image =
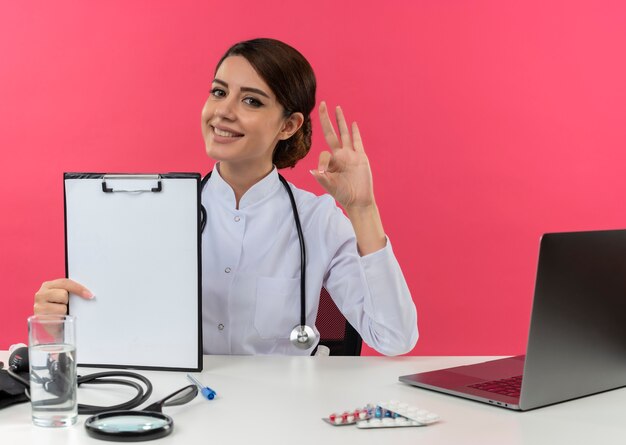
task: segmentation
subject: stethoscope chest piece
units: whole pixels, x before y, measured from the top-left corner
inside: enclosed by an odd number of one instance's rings
[[[292,331],[290,335],[290,342],[295,346],[300,349],[308,349],[314,345],[317,339],[315,332],[309,326],[305,325],[296,325]]]

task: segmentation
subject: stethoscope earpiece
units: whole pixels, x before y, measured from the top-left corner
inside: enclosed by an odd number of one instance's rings
[[[296,325],[292,331],[290,335],[290,342],[296,347],[300,349],[308,349],[314,345],[317,339],[315,332],[309,326],[305,325]]]

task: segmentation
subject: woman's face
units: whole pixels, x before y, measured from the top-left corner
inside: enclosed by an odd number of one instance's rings
[[[277,101],[274,94],[248,61],[243,56],[231,56],[224,60],[217,71],[210,92],[202,111],[202,132],[205,142],[207,154],[212,158],[223,163],[229,163],[243,165],[249,164],[254,167],[271,168],[273,150],[279,140],[288,138],[293,133],[291,119],[283,117],[283,107]]]

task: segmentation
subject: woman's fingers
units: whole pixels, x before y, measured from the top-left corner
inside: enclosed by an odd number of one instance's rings
[[[339,130],[341,139],[341,148],[347,148],[352,146],[351,138],[350,137],[350,133],[344,116],[341,107],[337,106],[335,112],[335,116]]]
[[[66,291],[87,299],[93,298],[93,295],[85,286],[70,279],[66,278],[62,278],[43,283],[40,292],[45,290],[52,289],[62,289]]]
[[[323,173],[327,171],[328,171],[332,155],[328,152],[326,151],[322,151],[319,156],[318,167],[318,172]]]
[[[353,146],[356,152],[364,152],[364,148],[362,142],[361,136],[356,122],[352,122],[352,134]]]
[[[326,151],[320,153],[317,170],[310,170],[311,173],[322,187],[329,193],[333,196],[334,190],[332,179],[327,173],[332,173],[332,169],[333,155]]]
[[[68,306],[66,304],[44,303],[35,303],[33,307],[33,313],[36,315],[63,315],[67,314],[68,310]]]
[[[340,139],[338,138],[328,113],[326,102],[321,102],[319,109],[321,123],[327,143],[331,148],[331,152],[324,152],[320,154],[317,170],[311,170],[312,174],[324,189],[341,205],[346,209],[351,206],[365,207],[371,205],[374,201],[372,186],[371,172],[358,125],[354,122],[349,126],[341,108],[337,107],[335,113],[335,119],[338,127]]]
[[[70,292],[83,298],[89,299],[93,298],[93,294],[81,284],[67,278],[63,278],[43,283],[40,289],[36,292],[34,300],[34,314],[66,314],[69,297]]]
[[[62,289],[45,289],[47,290],[37,292],[35,295],[35,302],[47,303],[45,302],[52,303],[67,304],[69,299],[69,295],[67,290]]]
[[[327,108],[326,104],[323,100],[320,104],[319,109],[320,121],[325,139],[330,148],[334,151],[341,148],[341,144],[334,130]]]
[[[339,136],[338,138],[328,112],[327,104],[323,101],[322,101],[319,108],[320,120],[325,138],[329,146],[333,152],[342,148],[348,148],[350,147],[358,151],[363,151],[359,132],[358,134],[358,127],[355,135],[355,124],[352,125],[352,136],[341,107],[337,105],[335,112],[335,118],[339,131]],[[356,146],[356,140],[357,136],[359,140],[359,147]]]

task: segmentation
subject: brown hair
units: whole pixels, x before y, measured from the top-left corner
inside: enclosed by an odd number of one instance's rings
[[[302,126],[289,139],[278,141],[273,154],[273,163],[279,168],[294,167],[298,161],[306,156],[310,149],[312,129],[311,125],[310,114],[315,105],[316,79],[312,68],[303,55],[289,45],[277,40],[265,38],[260,38],[237,43],[228,49],[217,64],[216,71],[227,57],[236,55],[244,57],[271,89],[278,101],[284,107],[284,116],[287,117],[294,113],[299,112],[303,114],[304,120]]]

